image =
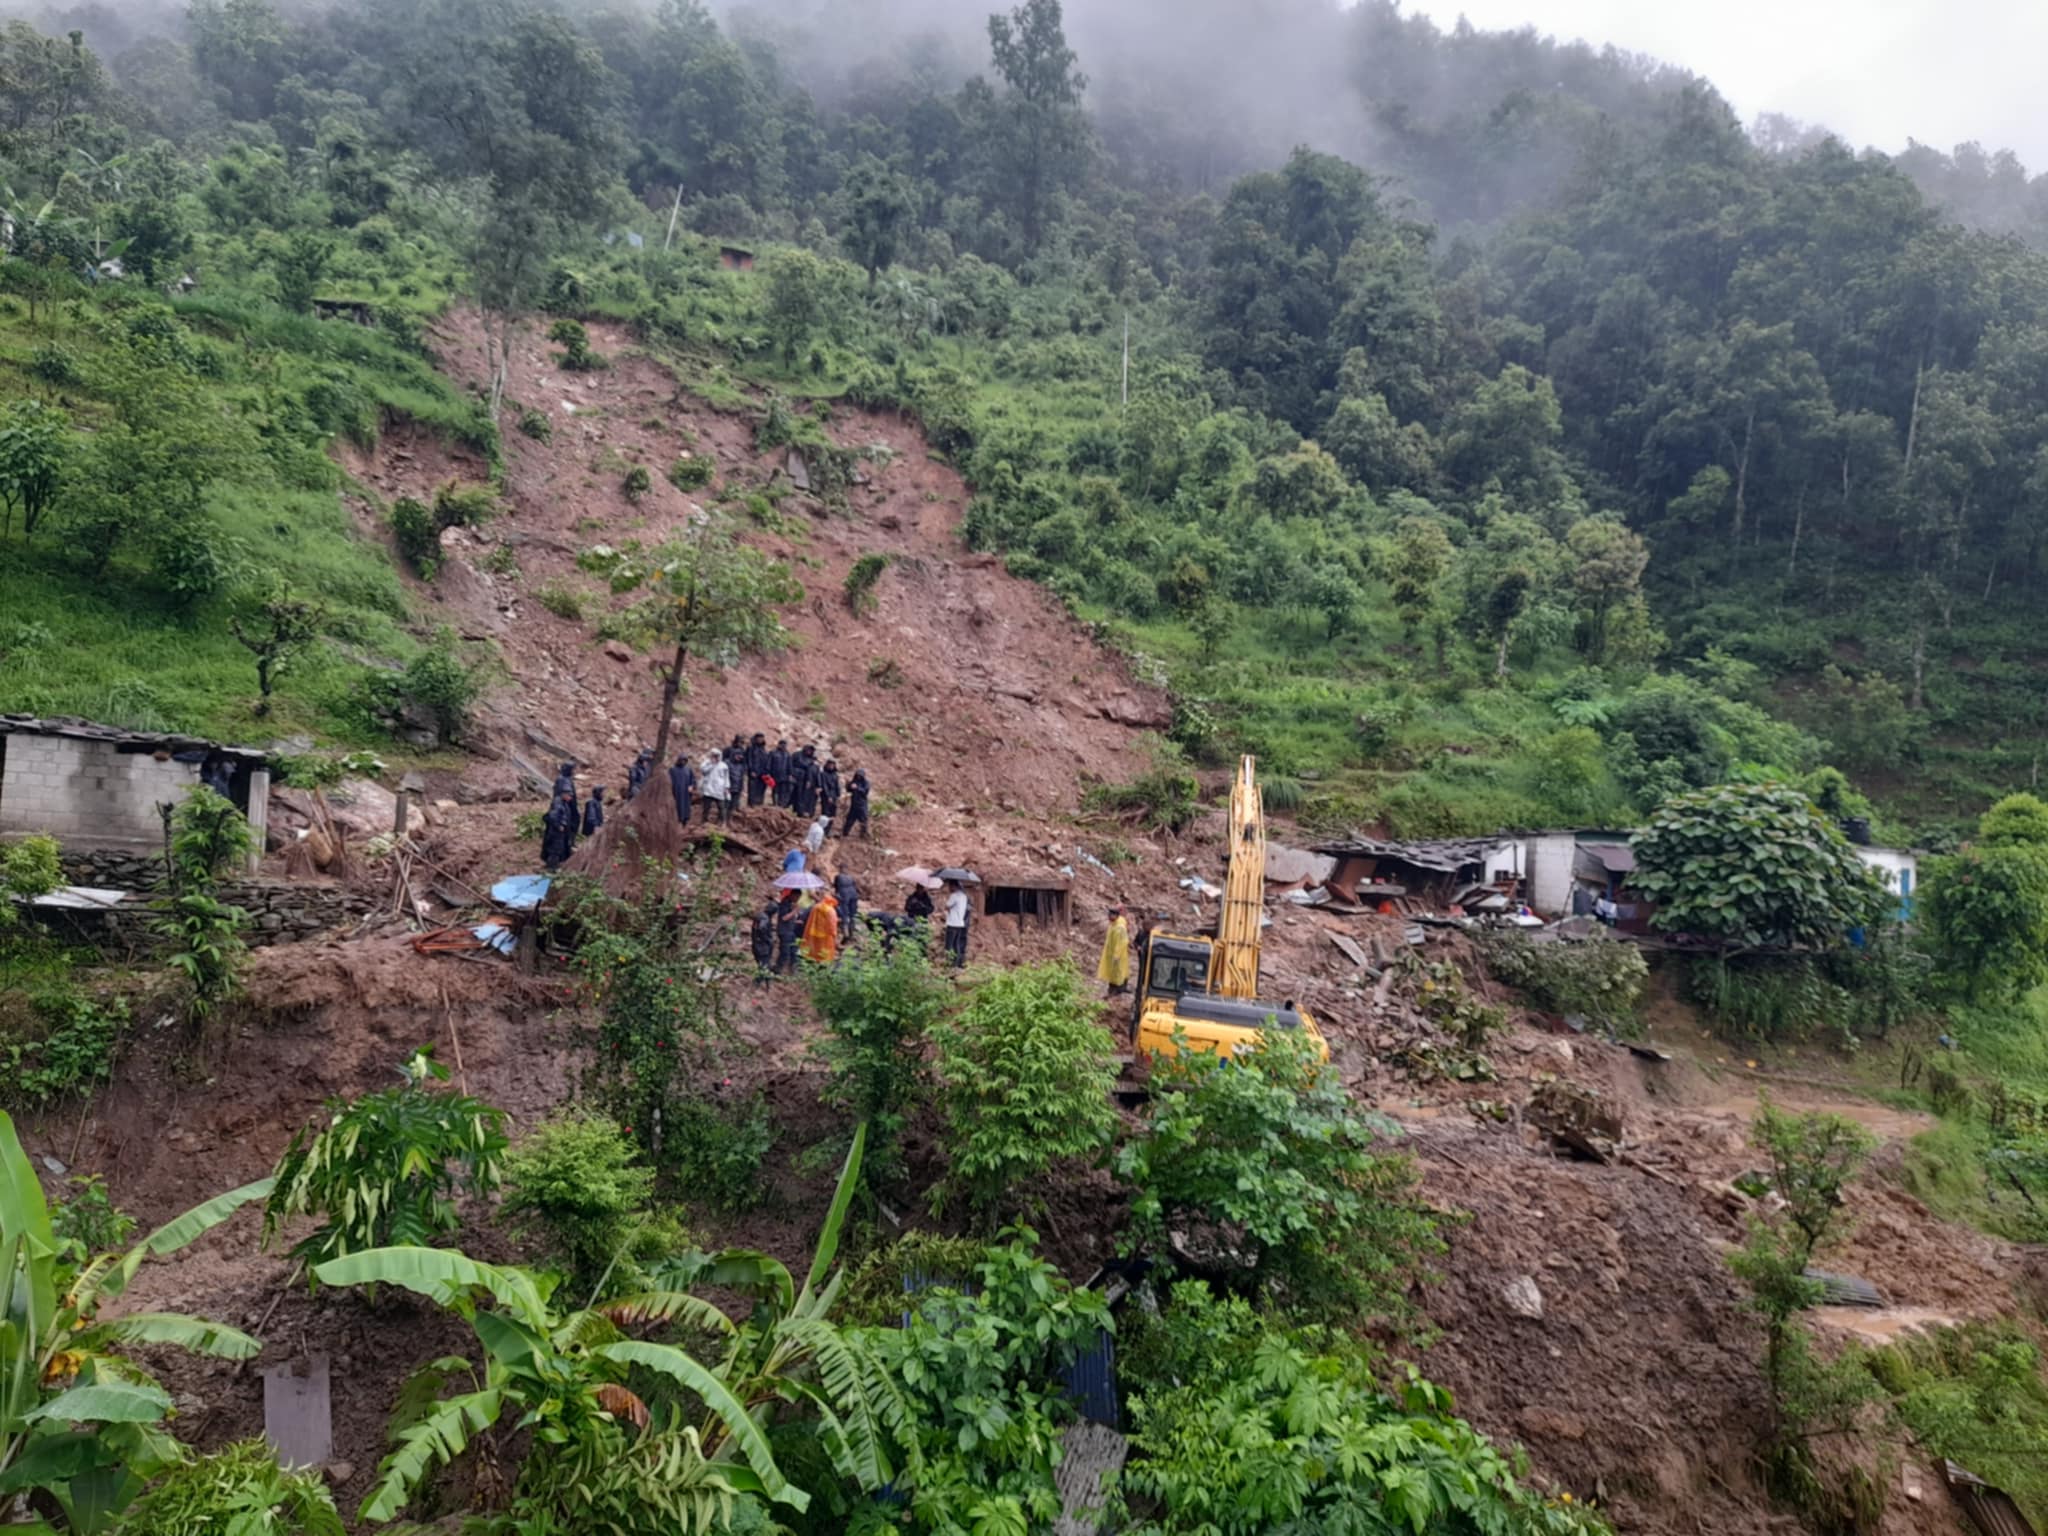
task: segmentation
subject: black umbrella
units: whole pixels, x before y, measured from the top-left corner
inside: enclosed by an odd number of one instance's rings
[[[980,884],[979,877],[970,871],[954,867],[949,867],[936,870],[933,877],[942,882],[956,882],[964,884]]]

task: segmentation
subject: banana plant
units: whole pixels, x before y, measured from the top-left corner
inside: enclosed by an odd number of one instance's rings
[[[21,1526],[26,1533],[62,1531],[88,1536],[105,1531],[153,1472],[182,1458],[179,1444],[159,1427],[171,1409],[170,1397],[145,1371],[117,1352],[123,1345],[169,1345],[216,1358],[243,1360],[260,1353],[260,1341],[223,1324],[175,1313],[133,1313],[107,1318],[101,1311],[121,1296],[148,1259],[182,1249],[270,1190],[268,1178],[217,1196],[157,1229],[124,1253],[96,1255],[74,1270],[52,1230],[46,1199],[9,1116],[0,1112],[0,1501],[10,1504],[37,1492],[61,1513],[61,1523]]]
[[[474,1448],[486,1451],[500,1428],[532,1431],[532,1444],[512,1493],[515,1512],[529,1519],[582,1520],[575,1528],[610,1529],[596,1514],[619,1506],[618,1528],[703,1533],[729,1521],[735,1495],[752,1494],[802,1512],[810,1497],[779,1472],[766,1435],[765,1412],[776,1402],[816,1414],[839,1471],[871,1490],[890,1480],[889,1442],[909,1443],[906,1406],[876,1357],[826,1319],[840,1281],[828,1277],[857,1183],[865,1127],[850,1150],[808,1279],[800,1292],[786,1268],[764,1254],[736,1251],[678,1261],[659,1289],[566,1314],[549,1305],[556,1277],[512,1266],[486,1265],[452,1250],[389,1246],[332,1259],[312,1271],[322,1285],[399,1285],[455,1312],[471,1325],[482,1353],[479,1365],[458,1357],[435,1361],[414,1377],[393,1424],[394,1445],[358,1518],[378,1524],[396,1519],[434,1470]],[[723,1345],[715,1364],[674,1345],[631,1338],[626,1329],[651,1323],[678,1324]],[[626,1384],[635,1369],[664,1377],[700,1405],[699,1413],[651,1406]],[[716,1285],[759,1297],[754,1315],[740,1323],[686,1287]]]

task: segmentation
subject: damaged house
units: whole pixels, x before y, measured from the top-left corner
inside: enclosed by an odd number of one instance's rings
[[[1316,845],[1310,852],[1330,860],[1333,866],[1324,883],[1330,893],[1348,903],[1372,908],[1386,902],[1401,911],[1445,911],[1455,905],[1468,911],[1509,910],[1521,900],[1525,853],[1520,839],[1498,835],[1480,838],[1395,841],[1361,837]]]

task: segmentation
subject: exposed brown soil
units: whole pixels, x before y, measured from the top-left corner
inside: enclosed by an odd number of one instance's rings
[[[1273,988],[1316,1012],[1351,1091],[1399,1120],[1434,1203],[1463,1216],[1419,1305],[1438,1335],[1419,1361],[1482,1430],[1528,1447],[1536,1474],[1606,1503],[1620,1530],[1657,1536],[1788,1531],[1748,1471],[1763,1401],[1757,1332],[1724,1261],[1750,1205],[1728,1182],[1756,1161],[1744,1134],[1768,1072],[1708,1075],[1683,1056],[1659,1065],[1521,1011],[1487,1047],[1493,1080],[1425,1081],[1399,1066],[1413,1029],[1331,940],[1405,949],[1403,921],[1307,911],[1274,901],[1264,968]],[[1222,829],[1213,811],[1175,839],[1077,817],[1085,777],[1126,778],[1146,765],[1143,731],[1166,723],[1166,707],[1044,595],[958,543],[965,486],[897,419],[842,412],[830,427],[837,441],[892,449],[842,511],[784,500],[803,536],[758,535],[797,564],[811,597],[792,617],[797,647],[721,674],[693,665],[680,734],[694,754],[743,730],[812,741],[870,772],[877,798],[914,796],[879,818],[872,843],[829,843],[822,862],[854,872],[869,903],[900,904],[892,870],[914,859],[1071,877],[1074,927],[985,919],[972,934],[978,964],[1070,954],[1090,973],[1106,906],[1119,900],[1193,926],[1214,913],[1178,881],[1220,872]],[[566,376],[531,335],[516,356],[509,398],[549,413],[553,440],[538,444],[505,422],[509,509],[479,536],[450,537],[446,572],[420,594],[427,613],[495,644],[507,668],[468,766],[432,774],[425,846],[447,880],[477,885],[535,867],[535,848],[512,833],[515,812],[536,807],[520,762],[551,773],[557,747],[593,765],[582,782],[615,784],[652,727],[657,683],[643,658],[613,659],[592,631],[607,597],[574,568],[575,551],[595,540],[661,539],[721,486],[764,484],[780,458],[754,454],[749,422],[693,404],[617,330],[592,327],[610,371]],[[25,1127],[31,1153],[107,1174],[117,1201],[148,1222],[264,1171],[325,1100],[381,1086],[411,1047],[433,1040],[473,1093],[510,1111],[515,1135],[573,1093],[586,1019],[559,971],[524,980],[504,961],[419,956],[390,919],[346,939],[266,950],[253,963],[246,1006],[197,1048],[174,1027],[145,1023],[111,1090],[90,1106]],[[208,1312],[263,1333],[263,1366],[319,1351],[335,1360],[337,1456],[345,1508],[367,1489],[396,1385],[419,1361],[465,1347],[461,1329],[410,1303],[283,1290],[284,1262],[255,1251],[256,1217],[249,1212],[175,1262],[145,1268],[131,1304]],[[785,812],[741,812],[737,847],[708,878],[732,912],[732,993],[740,1042],[722,1092],[765,1095],[779,1126],[764,1205],[737,1222],[693,1212],[701,1241],[737,1241],[801,1261],[829,1194],[841,1124],[819,1101],[812,1023],[795,987],[752,987],[739,924],[801,829]],[[1890,1143],[1849,1199],[1855,1230],[1828,1265],[1878,1283],[1894,1313],[1842,1323],[1851,1330],[2016,1313],[2041,1286],[2035,1255],[1940,1223],[1884,1175],[1918,1118],[1782,1079],[1768,1084],[1780,1103],[1851,1112]],[[1607,1165],[1566,1159],[1524,1122],[1530,1094],[1549,1075],[1594,1088],[1624,1114],[1623,1159]],[[257,1373],[161,1359],[188,1435],[209,1446],[261,1428]],[[1052,1254],[1079,1273],[1110,1252],[1123,1202],[1104,1175],[1060,1180],[1041,1224]],[[385,502],[482,466],[401,428],[346,464],[360,485]],[[936,1125],[910,1128],[902,1216],[915,1220],[944,1162]],[[840,582],[867,551],[896,554],[868,618],[847,611]],[[616,818],[666,850],[684,841],[658,792]],[[673,490],[663,471],[684,450],[714,458],[719,481],[693,499]],[[458,316],[436,341],[457,377],[479,375],[480,337]],[[1885,1532],[1960,1530],[1947,1507],[1901,1506]],[[1431,930],[1422,957],[1457,961],[1490,998],[1462,935]],[[583,590],[585,620],[562,620],[534,600],[544,582]],[[485,1257],[516,1258],[503,1234],[479,1219],[458,1239]],[[618,489],[629,462],[648,465],[655,488],[637,508]],[[1682,1004],[1659,1002],[1658,1037],[1697,1038]],[[1542,1298],[1540,1318],[1509,1305],[1509,1286],[1527,1278]],[[1113,836],[1136,856],[1112,871],[1088,858]],[[517,556],[516,575],[493,575],[482,562],[497,544]],[[899,687],[871,679],[875,662],[895,663]]]

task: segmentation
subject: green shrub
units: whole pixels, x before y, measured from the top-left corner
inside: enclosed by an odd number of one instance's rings
[[[454,630],[442,625],[431,640],[400,673],[374,673],[363,682],[365,702],[369,715],[394,733],[412,726],[430,728],[437,741],[458,742],[467,730],[472,709],[483,690],[483,664],[465,658]]]
[[[2048,1385],[2044,1385],[2038,1348],[2020,1329],[2008,1323],[1971,1323],[1912,1334],[1864,1357],[1863,1363],[1891,1400],[1894,1413],[1930,1457],[1955,1459],[2009,1494],[2038,1529],[2048,1522]]]
[[[17,898],[25,899],[47,894],[63,883],[60,846],[55,838],[40,834],[33,834],[15,841],[0,844],[0,934],[20,922]]]
[[[256,1438],[231,1444],[216,1452],[189,1457],[173,1466],[130,1506],[113,1529],[124,1536],[299,1536],[344,1536],[344,1526],[318,1469],[286,1470],[266,1441]]]
[[[292,1248],[292,1256],[306,1268],[346,1254],[389,1245],[429,1246],[460,1224],[453,1199],[458,1189],[485,1191],[497,1184],[505,1150],[504,1113],[470,1097],[429,1087],[449,1075],[424,1049],[404,1064],[401,1085],[347,1101],[330,1101],[328,1124],[296,1131],[277,1165],[274,1187],[265,1208],[264,1242],[267,1247],[285,1221],[304,1214],[322,1218],[316,1228]]]
[[[461,483],[450,479],[436,489],[433,506],[433,517],[438,528],[462,527],[469,528],[481,526],[497,514],[499,507],[499,496],[490,485]]]
[[[863,1170],[871,1186],[883,1185],[899,1171],[897,1141],[909,1113],[922,1096],[929,1035],[951,996],[951,988],[932,971],[922,942],[902,942],[890,954],[871,944],[852,951],[835,966],[818,968],[810,974],[810,996],[827,1029],[817,1048],[829,1071],[826,1099],[870,1130]]]
[[[80,1265],[96,1255],[122,1249],[128,1244],[138,1223],[112,1203],[101,1175],[75,1175],[68,1179],[69,1194],[50,1203],[52,1233]]]
[[[844,596],[848,608],[857,615],[870,615],[877,609],[876,586],[881,576],[893,561],[893,556],[873,552],[861,555],[853,564],[844,580]]]
[[[1190,824],[1198,809],[1198,783],[1193,773],[1188,770],[1177,749],[1168,748],[1155,754],[1153,769],[1136,779],[1120,785],[1097,784],[1085,791],[1082,806],[1087,810],[1133,817],[1151,829],[1178,832]]]
[[[548,333],[548,340],[564,348],[558,359],[559,364],[566,372],[600,371],[609,367],[608,359],[591,350],[589,334],[579,322],[566,318],[555,321]]]
[[[430,582],[437,575],[440,564],[439,528],[430,509],[415,498],[401,496],[392,508],[388,520],[401,554],[417,575]]]
[[[1522,990],[1537,1007],[1556,1013],[1579,1016],[1613,1034],[1634,1034],[1639,1029],[1636,1008],[1649,970],[1640,950],[1633,944],[1596,936],[1584,942],[1535,943],[1512,931],[1496,931],[1482,936],[1481,948],[1487,967],[1497,979]]]
[[[1034,1205],[1049,1171],[1063,1161],[1091,1156],[1106,1146],[1117,1122],[1109,1093],[1117,1073],[1110,1036],[1096,1020],[1100,1010],[1070,962],[1056,961],[996,973],[980,982],[965,1008],[936,1031],[939,1101],[949,1128],[950,1174],[934,1202],[949,1188],[964,1194],[970,1207],[987,1222],[1003,1208]]]
[[[536,409],[526,408],[521,411],[518,422],[518,430],[529,439],[544,443],[552,440],[552,424],[548,414]]]
[[[0,1019],[10,1027],[0,1042],[0,1102],[13,1109],[42,1110],[64,1098],[110,1080],[117,1047],[129,1021],[128,1003],[118,996],[100,1002],[66,982],[33,989],[15,998],[13,1006],[0,1009]]]
[[[709,456],[690,456],[677,458],[671,465],[667,473],[667,478],[676,489],[686,492],[698,490],[709,484],[714,474],[714,465]]]
[[[761,1168],[777,1136],[765,1099],[757,1094],[739,1103],[725,1104],[699,1099],[678,1100],[672,1106],[662,1151],[662,1165],[686,1200],[732,1214],[746,1210],[759,1201]]]
[[[621,483],[622,493],[629,502],[636,505],[650,492],[652,485],[651,473],[644,465],[634,465],[625,474]]]
[[[534,592],[535,601],[548,612],[568,621],[580,621],[585,617],[584,594],[578,589],[563,583],[550,581],[542,584]]]
[[[580,1296],[607,1288],[613,1292],[631,1288],[646,1240],[667,1235],[649,1213],[655,1174],[638,1162],[638,1146],[610,1119],[569,1109],[546,1119],[506,1155],[504,1165],[505,1199],[501,1208],[522,1236],[539,1243],[545,1260],[563,1270]]]

